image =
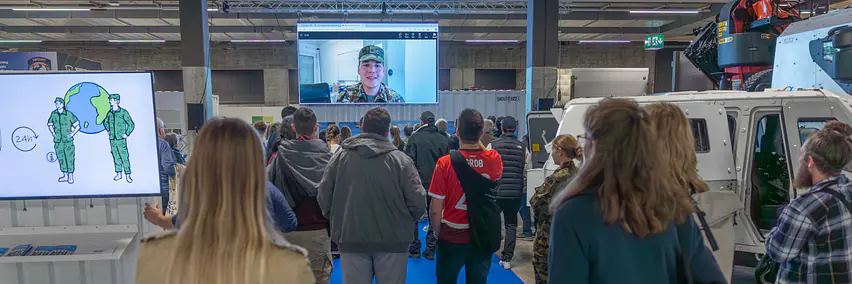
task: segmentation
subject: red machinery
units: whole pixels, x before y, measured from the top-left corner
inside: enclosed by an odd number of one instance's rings
[[[720,85],[721,89],[747,90],[747,80],[756,75],[765,76],[771,76],[770,70],[773,64],[776,39],[791,22],[801,20],[797,11],[790,7],[783,8],[777,0],[735,0],[722,8],[717,25],[718,57],[718,66],[724,68]],[[762,78],[756,78],[752,81],[763,81]]]

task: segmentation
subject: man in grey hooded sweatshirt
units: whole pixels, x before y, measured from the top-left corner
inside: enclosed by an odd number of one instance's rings
[[[341,149],[332,158],[320,184],[317,198],[323,213],[331,222],[331,234],[341,253],[344,284],[372,284],[374,274],[376,283],[405,283],[408,258],[408,246],[413,237],[411,233],[415,228],[416,222],[426,211],[425,192],[413,161],[390,142],[387,137],[391,123],[391,117],[385,109],[377,107],[366,112],[361,127],[363,133],[348,139],[341,145]]]
[[[329,283],[332,266],[330,258],[330,240],[327,232],[329,221],[323,215],[318,202],[318,193],[317,189],[332,155],[325,142],[317,138],[318,130],[317,117],[310,108],[300,108],[293,115],[292,129],[296,135],[295,140],[285,139],[280,139],[277,154],[269,168],[269,180],[282,191],[297,218],[297,226],[295,230],[285,235],[291,243],[304,247],[309,253],[308,257],[317,283]]]

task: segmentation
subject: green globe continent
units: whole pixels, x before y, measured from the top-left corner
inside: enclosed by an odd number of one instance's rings
[[[110,106],[108,96],[109,98],[109,93],[102,87],[98,86],[99,92],[99,96],[91,98],[91,103],[96,109],[98,114],[96,122],[99,125],[101,125],[105,119],[107,114],[110,110]]]

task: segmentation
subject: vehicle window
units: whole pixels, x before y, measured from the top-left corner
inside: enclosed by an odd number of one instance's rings
[[[737,122],[736,119],[733,115],[729,114],[727,116],[730,138],[730,144],[733,152],[734,151],[736,150],[734,148],[735,142]]]
[[[788,154],[783,142],[783,133],[784,129],[779,114],[771,114],[763,117],[756,123],[757,135],[755,140],[753,162],[751,172],[751,219],[757,227],[767,231],[776,225],[781,208],[790,201],[789,192],[790,181],[789,172]]]
[[[710,145],[708,132],[707,128],[707,124],[705,119],[689,119],[690,124],[695,142],[695,149],[696,153],[708,153],[710,150]]]
[[[805,141],[810,135],[822,129],[828,121],[835,120],[834,118],[803,118],[798,120],[798,131],[800,136],[800,140],[803,145]]]

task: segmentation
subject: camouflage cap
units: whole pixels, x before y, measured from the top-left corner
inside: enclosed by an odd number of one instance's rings
[[[111,99],[120,100],[120,95],[118,94],[110,94],[108,97],[108,99]]]
[[[377,46],[373,45],[369,45],[362,48],[359,53],[359,63],[369,60],[372,60],[383,63],[385,57],[384,50]]]
[[[64,98],[58,97],[56,97],[54,101],[55,104],[57,102],[65,104],[65,102]]]

